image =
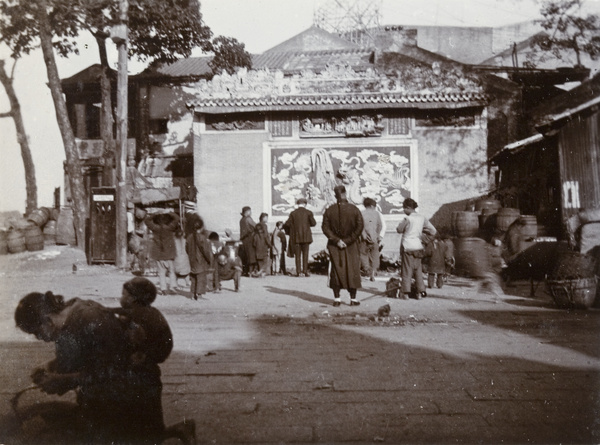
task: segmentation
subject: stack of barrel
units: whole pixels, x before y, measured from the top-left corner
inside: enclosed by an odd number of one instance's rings
[[[516,255],[531,246],[537,236],[537,218],[533,215],[521,215],[519,209],[502,207],[498,200],[485,198],[478,200],[469,210],[453,212],[451,223],[454,237],[456,265],[455,274],[472,277],[481,277],[489,268],[488,241],[493,243],[495,239],[502,240],[511,255]]]
[[[463,211],[456,211],[452,213],[451,225],[454,236],[454,253],[456,262],[454,272],[456,275],[476,278],[484,278],[489,269],[488,251],[485,240],[480,237],[481,233],[480,224],[481,209],[476,204],[475,208],[471,208]]]
[[[26,219],[12,221],[8,230],[0,230],[0,255],[11,253],[18,253],[26,251],[36,251],[43,250],[45,245],[63,244],[70,245],[76,245],[75,233],[73,223],[73,218],[72,209],[67,208],[62,211],[54,208],[40,207],[28,215]]]

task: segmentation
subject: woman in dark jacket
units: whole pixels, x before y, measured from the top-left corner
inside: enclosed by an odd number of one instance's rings
[[[186,250],[189,258],[191,283],[191,292],[195,301],[198,297],[206,293],[207,289],[207,276],[213,260],[213,256],[210,243],[204,231],[204,225],[203,220],[196,214],[190,226],[191,233],[189,233],[186,239]]]
[[[240,254],[243,264],[244,275],[256,274],[257,270],[257,261],[254,246],[255,223],[251,216],[251,208],[248,206],[243,207],[241,214],[242,216],[239,223],[240,229],[240,240],[242,243],[242,248]]]
[[[258,269],[256,276],[262,277],[266,276],[269,270],[269,266],[271,243],[270,236],[267,224],[268,216],[266,213],[261,213],[258,223],[255,228],[254,242],[254,246]]]

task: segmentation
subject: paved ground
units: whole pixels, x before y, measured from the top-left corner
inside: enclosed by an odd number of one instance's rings
[[[279,276],[244,280],[240,294],[233,293],[231,281],[220,294],[209,294],[205,300],[193,301],[187,296],[160,296],[156,306],[164,312],[174,332],[175,350],[163,367],[165,419],[171,424],[190,416],[197,422],[199,443],[493,443],[575,443],[600,444],[600,310],[570,311],[556,309],[541,285],[532,299],[526,282],[495,293],[469,279],[453,278],[441,289],[433,289],[425,300],[391,300],[370,294],[384,289],[386,277],[365,284],[358,296],[362,306],[350,308],[347,293],[342,307],[334,308],[324,275],[305,278]],[[45,250],[0,257],[0,333],[2,364],[0,371],[0,442],[13,443],[9,399],[17,390],[28,385],[30,368],[52,356],[52,348],[15,330],[12,315],[18,299],[27,292],[51,290],[69,297],[91,298],[110,306],[117,306],[121,285],[131,276],[110,266],[87,266],[82,252],[66,247],[50,247]],[[377,309],[387,303],[391,307],[390,317],[377,318]],[[77,274],[72,272],[72,263],[78,264]]]

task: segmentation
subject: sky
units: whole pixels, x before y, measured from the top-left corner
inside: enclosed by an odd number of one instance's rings
[[[201,10],[205,24],[209,26],[214,34],[233,37],[246,45],[246,49],[252,53],[260,53],[290,38],[311,26],[315,9],[324,5],[324,0],[201,0]],[[63,186],[63,171],[64,151],[47,82],[47,76],[40,49],[18,60],[15,72],[15,86],[23,115],[36,170],[39,206],[52,206],[54,189]],[[521,22],[539,18],[539,0],[365,0],[380,5],[381,24],[414,25],[478,26],[489,27]],[[0,211],[25,211],[25,185],[23,164],[12,119],[6,118],[0,120]],[[80,55],[66,59],[57,57],[60,78],[66,78],[99,61],[97,47],[92,38],[82,36],[80,44]],[[0,113],[8,111],[9,105],[3,88],[0,88]],[[145,66],[132,60],[128,66],[131,75],[140,72]],[[587,0],[587,4],[593,12],[600,8],[600,0]],[[112,48],[109,56],[116,70],[116,49]],[[0,45],[0,57],[7,60],[6,48]],[[356,0],[337,0],[342,3],[351,3]]]

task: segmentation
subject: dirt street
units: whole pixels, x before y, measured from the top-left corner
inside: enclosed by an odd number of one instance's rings
[[[166,315],[174,334],[175,349],[163,367],[163,405],[168,425],[190,417],[196,420],[198,443],[409,443],[529,443],[600,443],[600,310],[570,311],[557,309],[540,285],[532,299],[527,282],[495,293],[474,280],[452,277],[442,289],[432,289],[424,300],[392,300],[371,294],[385,289],[385,276],[373,282],[365,281],[357,297],[363,304],[350,308],[348,294],[342,293],[343,306],[332,308],[332,295],[324,275],[305,278],[279,276],[242,280],[241,293],[233,293],[233,282],[225,282],[222,291],[195,302],[187,295],[159,296],[155,305]],[[0,370],[0,443],[15,443],[10,399],[18,390],[28,386],[30,369],[51,357],[53,348],[15,329],[13,315],[17,302],[26,292],[51,290],[66,297],[93,299],[109,306],[117,306],[122,284],[132,276],[111,266],[87,266],[83,252],[64,246],[48,246],[44,251],[0,256],[0,332],[2,363]],[[390,304],[390,317],[377,317],[378,307]]]

